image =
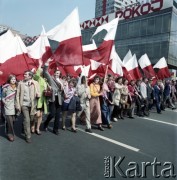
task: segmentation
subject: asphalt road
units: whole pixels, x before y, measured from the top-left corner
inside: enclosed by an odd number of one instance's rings
[[[140,118],[130,119],[126,118],[117,122],[113,122],[113,129],[109,129],[105,128],[103,132],[93,128],[93,134],[89,134],[84,131],[85,126],[81,125],[78,125],[78,132],[74,133],[69,130],[70,128],[66,131],[60,130],[60,135],[56,136],[51,132],[42,132],[42,136],[32,135],[32,143],[28,144],[25,142],[24,137],[21,133],[21,127],[22,121],[18,120],[15,124],[16,134],[15,141],[11,143],[6,138],[4,131],[4,125],[0,125],[0,180],[85,180],[101,180],[106,179],[105,176],[112,176],[112,179],[130,179],[129,177],[135,175],[135,177],[131,179],[144,179],[151,180],[156,179],[153,174],[153,162],[158,161],[161,165],[156,166],[157,170],[154,175],[160,175],[159,179],[166,179],[163,177],[177,173],[177,110],[172,111],[168,109],[160,115],[152,111],[150,116],[146,118]],[[108,163],[106,167],[109,167],[109,174],[106,174],[106,168],[104,160],[105,157],[118,163],[118,165],[114,167],[114,163]],[[176,177],[169,177],[168,179],[176,179]],[[141,177],[136,177],[138,173]],[[131,167],[133,170],[129,171]],[[51,126],[53,122],[49,125]]]

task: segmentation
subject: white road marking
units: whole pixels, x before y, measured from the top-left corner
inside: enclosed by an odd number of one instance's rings
[[[177,128],[177,124],[175,124],[167,122],[157,120],[149,118],[143,117],[145,118],[140,118],[142,119],[156,122],[169,125],[174,126],[176,126]]]
[[[88,134],[96,137],[104,140],[112,143],[123,147],[130,150],[137,152],[138,152],[141,150],[134,147],[128,145],[117,141],[106,137],[95,133],[87,133]],[[86,133],[84,130],[80,128],[76,128],[79,130],[85,133]]]

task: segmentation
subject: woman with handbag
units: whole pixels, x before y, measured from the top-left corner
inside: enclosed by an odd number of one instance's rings
[[[42,66],[42,62],[43,61],[39,60],[39,65],[38,70],[37,70],[35,75],[34,76],[34,80],[35,80],[39,83],[40,89],[40,98],[38,98],[37,105],[37,115],[36,113],[37,118],[37,122],[36,131],[35,128],[35,124],[33,124],[33,126],[31,128],[32,133],[36,132],[37,135],[41,135],[40,126],[41,126],[43,113],[46,114],[48,113],[47,101],[47,97],[53,95],[49,92],[51,91],[51,87],[48,84],[46,80],[47,79],[44,79],[43,75],[43,71],[41,67]]]
[[[68,110],[73,97],[76,96],[77,96],[76,91],[76,84],[74,80],[72,79],[71,79],[68,84],[68,87],[65,88],[64,95],[64,100],[62,104],[62,129],[64,130],[66,129],[65,122],[67,114],[70,111],[71,113],[71,125],[72,123],[71,131],[76,133],[77,132],[75,124],[76,124],[76,104],[72,105],[72,107],[69,108],[71,109],[73,110]]]

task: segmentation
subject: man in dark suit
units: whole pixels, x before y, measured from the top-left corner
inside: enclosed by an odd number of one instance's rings
[[[162,92],[160,86],[160,85],[162,81],[160,80],[159,79],[154,87],[154,98],[156,106],[157,112],[159,114],[161,114],[161,107],[160,109],[161,103],[161,96]]]
[[[171,84],[170,80],[167,80],[165,84],[164,93],[164,98],[163,102],[164,100],[163,104],[166,105],[166,103],[168,103],[168,107],[171,108],[173,109],[171,110],[176,109],[174,104],[173,104],[170,96],[171,92]]]
[[[60,78],[60,71],[56,69],[56,70],[53,77],[49,74],[48,69],[49,63],[51,60],[52,59],[47,59],[49,60],[45,63],[43,71],[44,75],[44,76],[47,80],[48,84],[51,86],[52,90],[52,95],[49,100],[49,114],[45,122],[44,123],[44,128],[46,132],[48,129],[49,122],[53,119],[51,118],[55,118],[54,120],[53,133],[57,135],[59,135],[59,126],[60,116],[62,101],[62,97],[63,87],[62,80]]]

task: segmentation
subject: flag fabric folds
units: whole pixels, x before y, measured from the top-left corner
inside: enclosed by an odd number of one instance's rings
[[[82,53],[82,47],[81,32],[79,18],[78,10],[77,8],[72,11],[72,12],[63,22],[49,31],[47,33],[48,38],[59,42],[59,46],[58,47],[54,53],[54,59],[61,65],[72,65],[70,66],[77,65],[81,65],[83,64]]]
[[[27,50],[25,45],[21,39],[17,34],[15,37],[13,37],[11,36],[10,44],[8,37],[6,42],[4,39],[3,45],[4,43],[4,47],[1,47],[0,60],[1,58],[0,63],[2,63],[0,67],[0,71],[4,72],[3,73],[0,78],[0,85],[4,84],[7,80],[7,79],[10,74],[16,75],[17,79],[19,80],[23,79],[23,77],[24,71],[33,69],[35,67],[36,69],[36,64],[33,59],[29,58],[27,54]],[[1,42],[0,43],[2,46]]]
[[[158,70],[157,73],[157,75],[158,79],[162,79],[171,77],[171,75],[169,71],[167,63],[164,57],[160,59],[153,67],[153,68]]]
[[[144,54],[139,60],[139,64],[144,74],[147,78],[150,78],[155,77],[155,72],[147,55],[148,54]]]
[[[88,62],[89,60],[93,60],[103,64],[109,64],[110,58],[111,53],[113,45],[114,45],[114,41],[117,30],[117,29],[119,18],[115,18],[115,19],[108,23],[98,27],[95,33],[93,34],[95,35],[101,31],[105,29],[107,32],[106,36],[105,36],[103,41],[99,47],[97,49],[85,51],[83,53],[83,58],[84,62]]]
[[[127,73],[126,75],[125,73],[125,77],[130,81],[133,80],[137,80],[141,78],[142,76],[139,70],[137,59],[135,53],[131,59],[129,59],[129,60],[124,66],[126,67]]]
[[[52,55],[52,50],[51,50],[49,42],[46,34],[45,31],[44,26],[40,36],[38,38],[32,45],[27,47],[27,51],[29,56],[30,57],[37,60],[41,59],[43,63],[45,63],[49,57],[50,58]]]

